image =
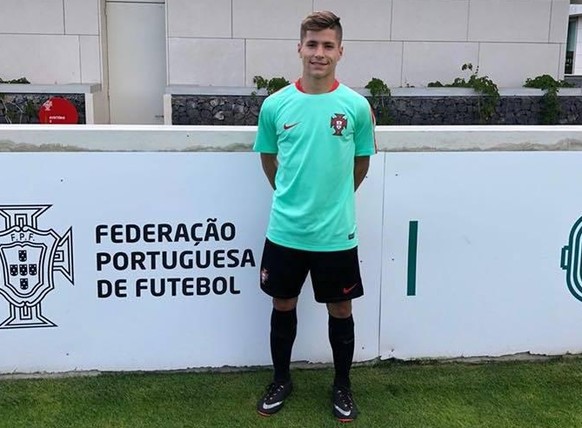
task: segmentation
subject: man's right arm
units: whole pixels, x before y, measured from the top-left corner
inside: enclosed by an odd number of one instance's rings
[[[273,189],[276,189],[275,182],[275,178],[278,166],[277,158],[276,154],[261,153],[261,161],[263,170],[267,178]]]
[[[275,105],[272,97],[268,97],[261,106],[258,121],[257,133],[253,150],[260,153],[262,168],[272,188],[275,189],[275,178],[278,167],[277,157],[278,147],[277,134],[275,124]]]

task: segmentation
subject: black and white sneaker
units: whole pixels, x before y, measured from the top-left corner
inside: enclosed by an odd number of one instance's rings
[[[335,386],[334,384],[333,389],[333,413],[339,422],[352,422],[358,416],[358,411],[354,402],[350,388]]]
[[[292,391],[292,382],[289,381],[284,383],[278,383],[274,382],[267,386],[265,394],[257,403],[257,409],[258,413],[264,416],[269,416],[279,411],[283,407],[284,401]]]

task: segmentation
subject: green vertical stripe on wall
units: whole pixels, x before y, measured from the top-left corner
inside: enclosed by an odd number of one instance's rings
[[[416,296],[416,275],[417,253],[418,222],[419,221],[410,221],[409,224],[408,256],[407,285],[407,296]]]

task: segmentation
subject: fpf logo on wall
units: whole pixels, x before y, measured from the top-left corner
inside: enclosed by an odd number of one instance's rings
[[[566,271],[566,280],[568,288],[572,295],[577,299],[582,301],[582,217],[580,217],[574,224],[570,232],[568,245],[562,248],[561,257],[561,268]]]
[[[52,327],[57,326],[42,314],[41,303],[44,298],[54,287],[54,273],[59,272],[74,286],[72,227],[61,236],[52,229],[42,230],[38,228],[37,219],[52,205],[0,205],[0,293],[9,303],[9,316],[0,323],[0,329],[19,328]],[[5,224],[2,228],[2,218]]]

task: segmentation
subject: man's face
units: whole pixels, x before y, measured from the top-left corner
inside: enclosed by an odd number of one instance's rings
[[[326,29],[321,31],[307,31],[303,40],[298,45],[298,51],[303,64],[303,76],[310,77],[316,79],[322,79],[331,75],[335,77],[335,68],[343,53],[343,48],[340,44],[335,30],[330,29]]]

